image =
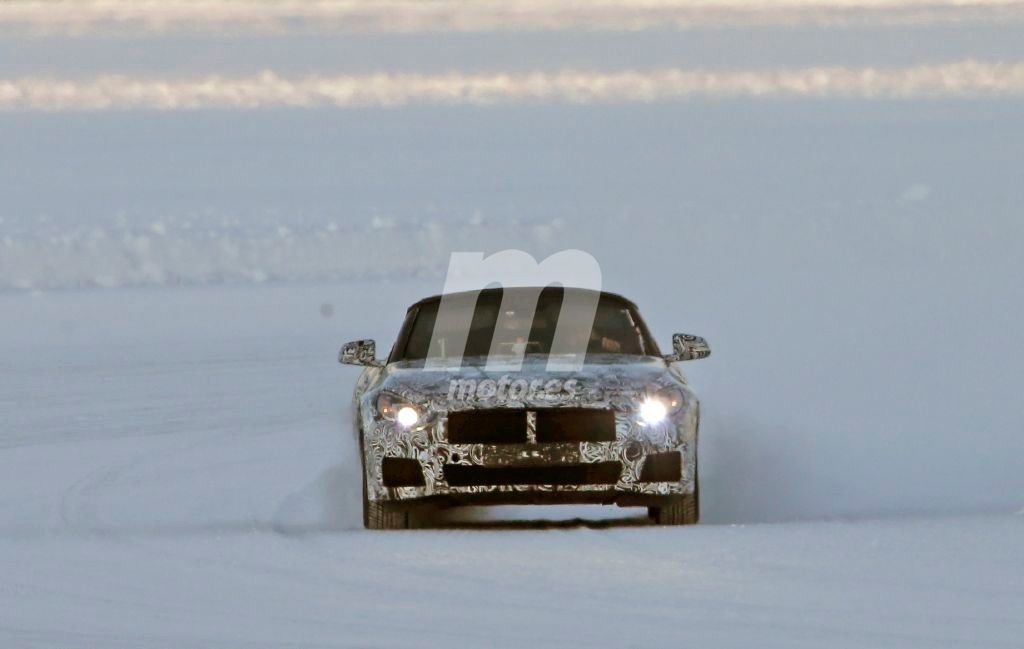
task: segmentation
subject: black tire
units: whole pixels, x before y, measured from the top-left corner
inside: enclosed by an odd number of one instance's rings
[[[369,501],[365,466],[363,466],[362,477],[362,499],[364,528],[372,530],[382,530],[409,529],[409,517],[408,512],[391,510],[380,503]],[[360,454],[364,453],[360,444]],[[365,454],[362,461],[365,462]]]
[[[681,499],[668,506],[648,508],[649,516],[659,525],[693,525],[698,523],[700,516],[699,476],[695,476],[694,493],[684,495]]]

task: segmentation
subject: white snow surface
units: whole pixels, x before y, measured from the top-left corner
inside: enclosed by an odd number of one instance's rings
[[[998,468],[997,452],[1020,452],[979,430],[968,441],[957,431],[933,430],[852,441],[837,418],[801,435],[779,429],[779,421],[795,421],[794,406],[757,414],[754,393],[765,388],[761,376],[706,380],[744,366],[729,350],[691,373],[706,400],[702,468],[706,523],[694,528],[656,528],[645,523],[642,510],[591,507],[511,508],[426,518],[409,532],[377,533],[360,530],[358,463],[347,429],[349,396],[356,370],[335,364],[332,347],[359,332],[393,336],[403,304],[430,290],[434,280],[389,282],[0,295],[3,323],[0,459],[0,645],[15,647],[137,647],[668,646],[697,641],[709,646],[904,647],[1017,646],[1024,629],[1023,517],[1013,514],[1020,479],[949,470],[984,462]],[[909,466],[936,462],[935,444],[960,458],[916,475]],[[982,492],[1001,504],[986,514],[962,505]],[[882,427],[895,413],[883,405],[862,417]],[[916,516],[886,511],[890,508],[917,508]]]

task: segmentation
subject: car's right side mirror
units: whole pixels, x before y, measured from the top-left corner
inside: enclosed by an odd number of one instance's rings
[[[672,339],[673,353],[669,355],[664,356],[665,360],[669,362],[694,360],[701,359],[708,357],[711,353],[710,347],[705,339],[699,336],[679,333],[673,335]]]

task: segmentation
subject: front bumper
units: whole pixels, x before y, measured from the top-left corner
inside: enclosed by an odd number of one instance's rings
[[[654,426],[642,426],[631,413],[616,413],[616,437],[615,441],[508,444],[457,444],[448,442],[444,412],[426,429],[409,432],[388,421],[376,420],[363,439],[368,499],[410,506],[418,503],[483,504],[616,503],[622,505],[659,505],[693,492],[696,467],[696,420],[685,412]],[[415,486],[398,486],[390,467],[399,464],[389,460],[389,471],[384,470],[385,458],[406,459],[403,475],[407,476],[418,467],[423,482]]]

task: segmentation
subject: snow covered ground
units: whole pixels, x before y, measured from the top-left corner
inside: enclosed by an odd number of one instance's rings
[[[1024,102],[1014,93],[966,99],[949,78],[950,93],[912,92],[899,100],[836,94],[637,101],[509,101],[375,108],[43,112],[0,99],[0,644],[6,647],[277,647],[534,646],[1016,647],[1024,635],[1024,364],[1024,290],[1019,278],[1024,249]],[[408,303],[440,290],[449,252],[508,248],[544,255],[577,246],[598,257],[607,288],[634,298],[660,342],[679,330],[708,336],[715,355],[685,368],[702,398],[702,526],[680,530],[649,526],[638,510],[576,507],[470,510],[419,519],[416,530],[386,534],[362,531],[348,406],[356,371],[334,362],[341,342],[370,336],[389,347]],[[171,20],[128,34],[102,22],[106,5],[87,3],[58,21],[0,13],[0,91],[113,74],[157,81],[276,72],[285,79],[407,71],[429,75],[677,69],[747,71],[763,82],[780,70],[873,70],[980,61],[997,77],[1024,60],[1020,3],[986,2],[964,8],[885,0],[883,16],[854,2],[765,3],[753,22],[725,12],[683,28],[662,12],[622,0],[621,7],[639,12],[634,30],[609,30],[602,13],[585,29],[495,26],[484,9],[454,34],[418,14],[397,32],[383,13],[362,30],[192,30]],[[546,4],[525,1],[522,21],[548,20]],[[21,33],[18,19],[46,29]]]
[[[397,326],[401,305],[430,290],[433,280],[383,283],[93,291],[3,296],[3,437],[0,446],[0,634],[6,647],[419,646],[662,646],[693,641],[715,646],[1016,646],[1024,629],[1023,519],[1010,505],[1020,502],[1019,445],[979,426],[967,440],[959,430],[901,430],[896,438],[879,433],[900,409],[865,412],[860,418],[878,422],[857,440],[838,415],[812,429],[788,431],[805,410],[842,413],[857,398],[835,394],[824,404],[804,391],[801,404],[758,414],[756,392],[776,389],[724,343],[721,356],[699,369],[707,409],[703,461],[706,524],[694,529],[648,527],[639,510],[608,508],[512,508],[420,520],[420,530],[387,534],[360,530],[356,460],[346,427],[353,372],[333,362],[335,343],[368,331],[383,338]],[[795,381],[792,362],[778,359],[782,382]],[[355,313],[342,305],[355,299],[367,312]]]

